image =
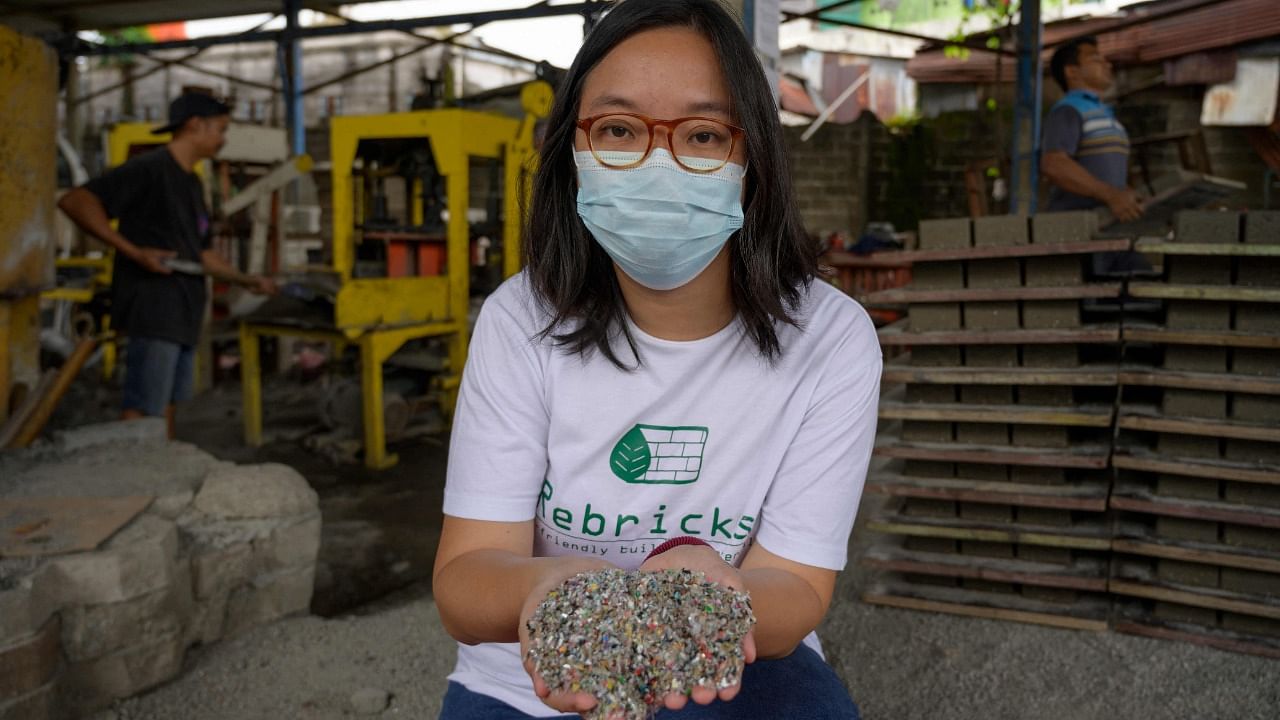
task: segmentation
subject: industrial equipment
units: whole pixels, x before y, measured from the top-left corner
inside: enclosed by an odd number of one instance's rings
[[[254,447],[262,444],[262,398],[259,348],[262,336],[295,337],[332,342],[336,348],[358,347],[361,383],[361,416],[365,465],[376,470],[393,466],[397,458],[386,451],[384,364],[408,342],[419,346],[415,362],[422,367],[421,352],[441,348],[429,386],[445,418],[452,413],[468,343],[470,298],[475,290],[489,289],[518,270],[523,178],[532,170],[535,122],[549,111],[553,92],[548,84],[537,80],[521,88],[522,119],[456,108],[331,118],[332,265],[297,278],[295,285],[313,289],[289,295],[298,311],[289,315],[267,310],[282,303],[271,303],[241,326],[242,379],[246,443]]]

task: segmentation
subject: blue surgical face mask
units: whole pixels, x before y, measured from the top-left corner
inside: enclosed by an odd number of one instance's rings
[[[642,165],[624,170],[603,167],[589,151],[574,152],[578,173],[577,212],[596,240],[624,272],[641,285],[656,290],[672,290],[690,282],[709,266],[732,233],[743,226],[741,195],[745,167],[730,163],[712,173],[692,173],[680,167],[668,151],[655,148]],[[621,164],[639,157],[639,153],[608,153]],[[701,159],[680,157],[691,167],[697,167]]]

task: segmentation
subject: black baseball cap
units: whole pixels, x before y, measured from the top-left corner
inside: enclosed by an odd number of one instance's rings
[[[168,124],[151,131],[156,135],[173,132],[182,126],[188,119],[196,117],[213,117],[230,114],[231,109],[229,105],[205,93],[187,92],[175,98],[169,105]]]

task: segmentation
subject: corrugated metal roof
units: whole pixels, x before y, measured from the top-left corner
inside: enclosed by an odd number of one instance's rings
[[[0,22],[28,30],[86,30],[109,29],[173,22],[264,13],[282,13],[283,0],[219,0],[213,3],[206,0],[4,0],[0,5]],[[371,0],[341,0],[342,4],[353,4]]]

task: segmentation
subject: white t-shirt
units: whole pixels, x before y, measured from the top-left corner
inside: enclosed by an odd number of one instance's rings
[[[815,282],[800,308],[804,329],[778,327],[782,356],[772,368],[761,356],[737,319],[711,337],[681,343],[654,338],[630,324],[643,363],[637,371],[621,371],[596,350],[585,359],[536,336],[548,323],[523,273],[505,282],[483,305],[471,343],[453,425],[443,512],[459,518],[510,522],[535,520],[535,556],[584,555],[601,558],[623,569],[636,569],[651,549],[669,538],[690,534],[709,543],[731,563],[738,566],[753,540],[788,560],[838,571],[844,567],[848,540],[863,486],[875,434],[881,354],[872,321],[855,301],[827,284]],[[460,645],[457,665],[449,679],[538,717],[556,714],[539,701],[520,662],[518,644]],[[629,365],[633,359],[622,340],[619,358]]]

